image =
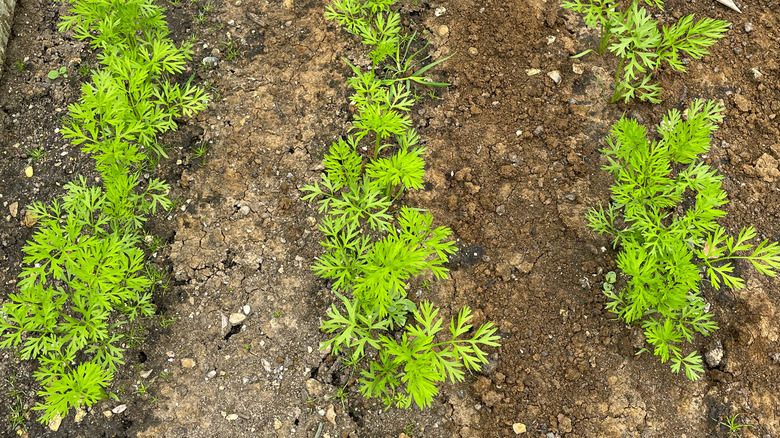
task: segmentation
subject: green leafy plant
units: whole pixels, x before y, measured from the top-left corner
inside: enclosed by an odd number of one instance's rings
[[[233,60],[237,59],[240,53],[240,49],[233,40],[231,36],[225,41],[220,43],[223,48],[224,48],[225,52],[225,59],[229,61],[233,61]]]
[[[23,60],[19,59],[18,58],[15,64],[16,68],[19,72],[23,72],[25,69],[27,64]]]
[[[332,281],[332,288],[341,303],[331,307],[321,328],[334,337],[322,344],[322,348],[331,348],[334,354],[345,353],[344,363],[356,368],[364,358],[371,358],[368,367],[361,370],[361,393],[367,397],[380,397],[387,406],[410,407],[413,402],[421,408],[429,406],[438,392],[437,384],[445,380],[462,381],[466,371],[478,370],[487,360],[483,347],[498,346],[496,329],[490,321],[472,330],[470,310],[466,307],[450,322],[450,334],[440,342],[435,340],[442,330],[442,319],[437,317],[440,310],[427,301],[417,304],[407,298],[408,280],[423,273],[444,279],[447,269],[443,266],[456,249],[447,228],[433,226],[433,216],[425,210],[394,204],[406,190],[419,190],[423,185],[425,150],[408,114],[414,104],[409,87],[437,61],[409,76],[400,74],[411,70],[412,62],[390,68],[380,67],[382,62],[401,57],[399,48],[400,16],[388,9],[395,1],[337,1],[327,9],[326,15],[362,38],[371,47],[372,68],[366,72],[350,64],[354,74],[347,82],[354,91],[351,100],[356,109],[351,134],[333,143],[323,161],[325,170],[320,181],[302,187],[304,200],[317,203],[323,216],[319,228],[325,238],[320,242],[326,252],[311,267],[317,274]],[[364,157],[360,143],[368,137],[374,148]],[[389,335],[394,331],[401,331],[400,339]],[[346,396],[346,388],[338,394]]]
[[[748,424],[742,424],[738,422],[739,413],[726,417],[725,421],[721,421],[717,419],[712,419],[716,421],[718,425],[726,427],[730,437],[741,437],[741,432],[744,427],[753,428],[755,426]]]
[[[6,419],[9,423],[12,429],[17,430],[27,430],[26,421],[25,417],[28,411],[28,410],[24,403],[25,392],[17,387],[17,375],[12,375],[3,379],[7,388],[5,395],[14,399],[14,400],[9,406],[10,410],[10,414]]]
[[[695,59],[700,59],[709,53],[706,49],[723,37],[730,24],[724,21],[704,18],[694,23],[694,15],[685,16],[671,26],[662,26],[660,30],[658,21],[652,18],[648,11],[635,0],[625,12],[619,11],[617,2],[610,0],[564,0],[561,7],[583,14],[586,25],[590,28],[598,28],[600,32],[598,53],[603,54],[607,49],[620,59],[615,78],[615,87],[611,100],[612,104],[622,99],[625,103],[634,98],[655,103],[660,102],[661,87],[653,81],[653,75],[664,64],[677,71],[686,72],[681,54]],[[663,2],[659,0],[654,0],[655,5],[662,8]],[[582,56],[591,50],[575,55]]]
[[[137,383],[137,387],[136,388],[133,392],[133,394],[143,395],[147,394],[149,385],[145,383],[144,382],[144,381],[139,379]]]
[[[205,165],[205,154],[209,151],[209,147],[208,142],[204,141],[197,145],[192,147],[193,153],[193,158],[196,159],[201,158],[201,165]]]
[[[176,47],[169,37],[162,10],[149,0],[70,0],[71,8],[62,18],[60,30],[73,30],[77,39],[86,40],[97,50],[100,64],[91,74],[91,83],[83,83],[80,101],[69,106],[69,117],[63,119],[63,135],[95,158],[103,187],[89,187],[83,176],[65,186],[66,196],[47,205],[36,203],[29,209],[40,226],[27,245],[18,293],[12,293],[3,304],[0,322],[0,348],[14,348],[21,358],[38,360],[39,366],[34,376],[41,384],[43,401],[32,409],[44,412],[38,420],[46,422],[58,415],[65,416],[72,407],[89,406],[107,396],[105,390],[123,360],[123,351],[143,341],[144,329],[139,320],[152,317],[151,290],[158,281],[145,266],[141,227],[156,210],[170,208],[167,184],[157,179],[141,179],[141,168],[147,161],[147,153],[165,155],[157,135],[176,128],[175,119],[203,110],[209,99],[203,90],[188,83],[182,86],[172,80],[172,75],[182,72],[192,53],[189,46]]]
[[[45,156],[45,151],[41,144],[40,146],[25,149],[25,153],[28,155],[29,159],[33,162],[39,161],[41,159]]]
[[[66,66],[63,66],[58,69],[50,70],[47,76],[50,80],[55,80],[61,77],[67,78],[68,76],[66,72]]]
[[[31,209],[40,225],[32,240],[24,249],[26,266],[20,275],[19,293],[11,294],[1,310],[5,316],[0,322],[0,348],[21,348],[21,359],[38,359],[40,366],[34,375],[44,388],[38,393],[47,400],[32,409],[45,411],[40,420],[46,421],[84,403],[88,405],[105,396],[103,389],[111,379],[118,366],[123,364],[123,337],[118,330],[125,324],[153,313],[148,278],[143,275],[143,252],[136,247],[138,235],[123,232],[126,228],[104,212],[111,211],[107,194],[97,187],[87,188],[83,177],[77,182],[66,185],[67,194],[61,203],[55,200],[51,207],[36,202]]]
[[[157,268],[152,264],[147,264],[145,268],[145,274],[151,280],[153,290],[159,290],[161,296],[165,296],[170,284],[170,276],[165,273],[166,272]]]
[[[405,33],[401,26],[400,14],[389,9],[397,0],[335,0],[326,9],[325,18],[334,21],[349,32],[361,38],[363,44],[374,47],[368,55],[372,62],[372,70],[382,69],[385,74],[381,77],[386,83],[403,82],[409,90],[412,82],[422,85],[444,87],[450,84],[430,81],[425,75],[427,71],[450,58],[455,54],[419,67],[419,63],[430,58],[422,55],[428,44],[415,51],[410,50],[417,34]],[[384,64],[388,60],[392,61]]]
[[[160,318],[160,326],[164,328],[168,327],[177,321],[178,321],[178,318],[176,317],[167,318],[163,315],[161,315]]]
[[[603,152],[610,162],[605,168],[615,176],[610,206],[591,210],[587,217],[593,230],[614,236],[614,245],[621,245],[617,266],[627,278],[625,287],[618,291],[605,284],[608,309],[629,323],[641,323],[648,343],[663,362],[671,361],[672,372],[678,373],[683,368],[688,378],[695,381],[703,371],[701,356],[695,351],[685,355],[678,344],[693,341],[695,333],[706,335],[718,328],[702,296],[700,271],[704,271],[709,282],[716,290],[722,285],[736,289],[743,287],[744,281],[734,274],[734,262],[747,259],[761,274],[773,276],[780,265],[780,245],[764,241],[756,245],[749,243],[757,235],[753,227],[744,227],[735,240],[715,221],[727,213],[719,208],[727,203],[726,194],[721,187],[722,175],[696,159],[710,149],[710,135],[722,118],[723,108],[711,101],[695,100],[689,108],[686,119],[676,110],[669,111],[658,128],[660,140],[648,140],[645,127],[624,116],[613,128]]]
[[[25,416],[27,412],[23,399],[20,395],[16,395],[15,400],[10,405],[10,413],[7,419],[12,429],[17,430],[27,430]]]
[[[333,397],[339,400],[342,406],[342,409],[346,409],[346,400],[348,399],[349,395],[348,391],[345,386],[343,387],[339,387],[336,393]]]

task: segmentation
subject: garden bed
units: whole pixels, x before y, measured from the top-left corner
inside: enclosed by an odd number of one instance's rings
[[[214,437],[218,436],[339,437],[355,436],[472,437],[514,436],[523,424],[527,436],[593,437],[654,436],[728,436],[716,422],[738,413],[743,436],[780,436],[780,282],[737,265],[748,286],[742,291],[703,289],[722,329],[695,342],[700,352],[723,349],[722,360],[695,383],[673,373],[649,353],[635,355],[644,345],[639,330],[613,320],[600,289],[605,273],[615,269],[616,252],[607,238],[590,232],[584,216],[588,209],[608,200],[610,179],[599,151],[611,125],[624,113],[654,127],[669,108],[684,109],[693,98],[721,99],[727,110],[705,161],[723,174],[730,201],[723,224],[732,234],[752,223],[762,237],[780,241],[780,118],[780,58],[779,5],[771,1],[743,6],[741,15],[713,1],[667,1],[661,21],[692,13],[733,22],[732,28],[705,59],[690,64],[687,74],[664,71],[657,77],[665,89],[661,104],[607,104],[617,60],[593,55],[569,59],[594,44],[597,36],[586,30],[581,19],[553,2],[403,2],[401,12],[408,25],[430,40],[434,60],[456,54],[431,74],[453,84],[413,109],[415,124],[427,146],[425,190],[406,195],[406,204],[432,210],[436,224],[452,228],[460,251],[451,262],[448,280],[411,283],[411,295],[437,303],[447,319],[466,304],[476,312],[475,323],[496,322],[503,346],[489,351],[490,364],[460,385],[445,384],[430,409],[385,410],[380,401],[363,399],[350,371],[317,347],[328,337],[317,329],[336,296],[309,269],[321,251],[316,209],[301,200],[300,188],[320,177],[323,155],[352,119],[345,81],[353,73],[340,59],[367,62],[358,40],[323,19],[324,2],[183,1],[166,5],[173,39],[180,41],[196,35],[196,53],[190,69],[215,98],[209,108],[163,139],[174,148],[152,176],[166,179],[181,202],[173,212],[156,216],[147,227],[166,242],[150,261],[171,274],[171,288],[154,296],[158,314],[171,324],[149,324],[145,341],[130,349],[111,389],[120,399],[98,402],[77,424],[69,414],[56,432],[35,422],[36,412],[26,414],[27,436]],[[4,220],[0,223],[3,299],[14,290],[24,244],[34,231],[24,214],[26,204],[63,195],[62,186],[79,173],[94,179],[94,162],[60,136],[58,121],[80,94],[79,66],[96,62],[88,47],[56,29],[66,5],[33,0],[19,0],[0,87],[0,189]],[[32,365],[3,350],[0,371],[8,383],[0,393],[0,418],[12,416],[20,399],[24,412],[36,402]],[[69,77],[50,81],[48,71],[67,65]],[[192,151],[206,142],[209,150],[200,158]],[[36,147],[45,152],[38,161],[28,158]],[[216,65],[202,66],[203,57],[218,57]],[[8,422],[2,434],[16,434]],[[560,84],[547,74],[558,70]]]

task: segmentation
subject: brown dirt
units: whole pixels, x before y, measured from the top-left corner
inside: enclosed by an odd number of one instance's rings
[[[695,344],[703,352],[722,344],[725,360],[693,384],[648,354],[634,355],[643,346],[637,330],[611,320],[599,289],[604,274],[616,265],[609,241],[588,231],[583,214],[608,198],[608,182],[598,150],[610,125],[624,113],[655,126],[668,108],[684,108],[692,98],[722,99],[728,111],[706,160],[725,175],[730,202],[724,225],[734,233],[744,224],[754,224],[762,237],[779,240],[780,84],[779,4],[765,1],[743,6],[741,16],[711,1],[667,1],[663,21],[689,13],[732,21],[733,28],[705,60],[690,63],[688,75],[665,71],[658,76],[665,90],[662,104],[606,105],[616,62],[608,56],[569,59],[594,43],[581,20],[552,1],[412,3],[403,7],[409,24],[428,33],[437,58],[456,53],[436,74],[454,84],[415,110],[415,119],[428,148],[427,190],[407,196],[406,203],[431,209],[438,224],[453,228],[461,251],[449,280],[434,283],[430,292],[414,286],[417,295],[434,300],[449,313],[469,304],[480,321],[495,320],[504,339],[485,372],[460,385],[446,385],[432,409],[384,412],[380,404],[362,399],[353,384],[343,405],[334,395],[352,379],[335,358],[316,351],[325,336],[316,329],[334,296],[308,268],[319,252],[315,210],[301,201],[297,188],[318,178],[322,155],[332,140],[344,134],[350,117],[344,80],[349,72],[339,58],[361,59],[357,40],[322,20],[323,2],[214,2],[203,24],[193,20],[204,6],[183,1],[169,10],[174,39],[196,34],[199,42],[193,69],[220,96],[209,109],[169,138],[175,149],[160,171],[185,203],[174,214],[156,219],[151,228],[170,244],[153,259],[170,270],[176,286],[156,299],[160,313],[179,320],[165,329],[151,324],[145,344],[128,352],[128,365],[112,387],[129,409],[108,419],[102,413],[120,403],[101,402],[77,425],[70,416],[55,435],[29,421],[29,436],[221,437],[226,436],[313,437],[322,423],[322,436],[396,437],[411,423],[416,437],[513,437],[512,424],[525,423],[530,437],[722,437],[728,434],[711,419],[740,412],[744,437],[780,437],[780,365],[770,357],[779,352],[780,282],[742,268],[749,287],[740,291],[705,291],[722,329]],[[56,134],[57,117],[78,95],[78,74],[59,84],[47,84],[46,72],[75,58],[91,59],[84,46],[55,31],[59,6],[36,0],[20,0],[0,95],[0,181],[3,206],[53,198],[74,173],[89,173],[90,161]],[[11,216],[1,223],[4,295],[12,291],[23,244],[32,231]],[[28,405],[34,401],[30,367],[4,351],[0,373],[20,376]],[[34,164],[36,176],[25,179],[26,149],[41,142],[47,158]],[[237,60],[223,58],[228,31],[241,50]],[[243,324],[232,330],[227,318],[247,305],[251,309]],[[205,140],[211,145],[204,162],[192,158],[191,146]],[[135,394],[141,372],[150,370],[148,394]],[[214,69],[201,68],[196,61],[213,54],[222,59]],[[21,73],[12,64],[28,56],[31,64]],[[10,398],[3,394],[0,415],[7,417]],[[556,85],[546,73],[558,69],[563,81]],[[324,417],[331,404],[335,413],[335,426]],[[195,360],[192,369],[181,366],[184,358]],[[450,28],[445,37],[438,34],[441,24]],[[447,7],[439,18],[433,9]]]

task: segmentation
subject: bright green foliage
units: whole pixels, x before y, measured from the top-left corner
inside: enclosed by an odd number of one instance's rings
[[[336,20],[338,24],[357,36],[361,37],[363,43],[374,47],[368,56],[375,67],[386,60],[388,56],[393,55],[399,43],[400,23],[400,14],[390,11],[390,7],[394,4],[395,0],[364,1],[360,0],[336,0],[326,8],[325,18],[331,20]]]
[[[60,25],[60,30],[74,30],[77,39],[90,41],[91,46],[104,50],[97,56],[104,69],[93,73],[92,84],[83,84],[81,101],[68,107],[74,120],[64,134],[78,145],[84,143],[89,152],[100,152],[104,148],[115,153],[116,145],[102,145],[106,140],[114,138],[137,143],[144,149],[165,156],[164,150],[156,141],[156,135],[176,128],[174,118],[191,115],[205,108],[209,98],[202,89],[187,84],[183,87],[170,81],[168,76],[182,72],[187,61],[191,59],[191,46],[186,42],[178,49],[169,38],[162,9],[148,0],[71,0],[72,8]]]
[[[367,345],[379,350],[378,359],[370,362],[368,370],[362,370],[361,391],[365,397],[380,397],[387,406],[395,405],[404,408],[409,408],[413,400],[419,408],[427,407],[438,393],[437,383],[449,379],[453,382],[463,381],[465,376],[463,368],[469,371],[478,371],[487,360],[486,355],[480,348],[488,346],[499,346],[496,330],[490,322],[481,326],[468,338],[460,338],[472,329],[470,308],[464,307],[460,312],[457,319],[453,318],[450,322],[448,340],[434,343],[434,338],[442,329],[442,319],[437,317],[439,310],[428,302],[422,302],[418,309],[409,301],[416,324],[406,328],[399,342],[385,335],[376,335],[377,331],[386,331],[391,328],[392,320],[367,316],[361,312],[356,303],[338,294],[348,312],[343,316],[334,304],[328,314],[328,318],[321,327],[329,333],[338,333],[335,337],[326,342],[323,346],[331,345],[335,354],[346,348],[352,350],[351,358],[354,362],[365,355]]]
[[[454,242],[445,240],[449,237],[450,231],[444,227],[432,228],[433,217],[427,212],[422,213],[414,209],[403,206],[397,219],[397,227],[389,227],[387,236],[374,243],[373,247],[364,257],[364,264],[361,268],[362,275],[355,278],[351,288],[356,298],[360,301],[367,313],[377,311],[381,317],[386,316],[389,308],[400,298],[405,298],[405,280],[428,270],[437,278],[445,278],[447,269],[442,266],[448,260],[448,255],[455,252]]]
[[[746,258],[762,274],[773,276],[780,267],[780,245],[765,241],[756,246],[747,242],[757,235],[752,227],[743,228],[736,240],[727,235],[715,220],[726,215],[720,208],[727,203],[726,194],[721,187],[722,175],[696,159],[710,148],[710,135],[717,127],[715,123],[721,120],[723,108],[711,101],[705,102],[693,101],[685,121],[677,109],[670,111],[659,126],[660,141],[648,141],[646,129],[634,120],[623,118],[614,126],[603,152],[610,162],[605,168],[615,176],[615,184],[611,187],[612,202],[607,209],[592,209],[588,216],[590,226],[600,233],[610,233],[622,248],[616,264],[627,277],[626,287],[619,291],[606,284],[604,292],[608,299],[607,308],[629,323],[640,322],[654,353],[664,362],[671,360],[672,371],[679,372],[682,368],[691,380],[698,379],[703,370],[701,357],[694,351],[684,357],[679,343],[692,342],[696,332],[707,335],[718,327],[701,296],[700,286],[702,269],[716,290],[722,283],[737,290],[743,286],[743,280],[733,275],[733,261]]]
[[[362,39],[362,43],[374,47],[368,55],[372,62],[372,71],[382,70],[384,83],[403,82],[408,90],[412,82],[429,86],[443,87],[450,84],[429,81],[424,75],[428,70],[449,59],[452,55],[428,64],[415,70],[418,64],[419,56],[428,45],[412,53],[410,49],[417,33],[404,33],[400,21],[400,14],[389,9],[397,0],[335,0],[326,9],[325,17],[329,20],[334,20],[343,28]],[[393,61],[387,65],[382,64],[388,60]]]
[[[20,275],[19,293],[11,295],[1,309],[6,319],[0,319],[1,348],[21,348],[21,359],[37,359],[41,364],[35,375],[44,388],[39,394],[47,399],[35,408],[46,411],[40,420],[47,421],[58,413],[63,415],[83,402],[89,405],[99,397],[118,365],[122,364],[124,338],[118,330],[121,325],[153,314],[149,279],[143,274],[144,254],[136,245],[141,241],[137,234],[124,232],[124,227],[114,227],[115,220],[106,213],[110,200],[99,187],[87,188],[85,178],[65,186],[68,192],[61,203],[55,200],[50,207],[36,202],[30,209],[41,224],[32,239],[24,249],[26,266]],[[89,357],[87,361],[76,360],[83,353]]]
[[[424,147],[415,147],[419,140],[416,136],[415,131],[408,131],[415,135],[415,138],[411,144],[404,134],[398,138],[399,146],[399,150],[392,156],[388,158],[380,158],[370,163],[366,170],[369,177],[376,178],[375,182],[378,187],[386,189],[386,194],[389,194],[393,188],[401,184],[404,189],[413,189],[418,190],[422,188],[422,183],[424,172],[424,161],[422,157],[426,150]]]
[[[148,0],[71,0],[70,14],[64,17],[59,29],[74,31],[78,39],[89,40],[93,48],[103,50],[98,55],[102,67],[92,71],[92,82],[83,84],[80,102],[69,106],[70,120],[62,130],[65,137],[95,158],[104,187],[88,187],[84,177],[65,186],[68,194],[48,205],[34,203],[30,209],[40,226],[24,249],[26,266],[20,275],[19,291],[3,304],[0,322],[0,347],[17,349],[23,359],[38,359],[40,366],[34,375],[44,388],[38,393],[46,399],[34,409],[45,411],[39,420],[45,422],[78,406],[89,406],[106,395],[104,390],[122,361],[124,347],[135,342],[138,321],[153,314],[150,289],[153,283],[146,275],[144,254],[140,246],[142,225],[158,208],[169,209],[170,203],[167,183],[153,178],[142,184],[141,168],[149,162],[146,154],[165,155],[162,146],[157,143],[157,135],[176,128],[175,118],[191,115],[205,108],[208,98],[203,90],[188,83],[182,86],[173,82],[170,75],[182,72],[191,55],[188,45],[177,48],[169,38],[161,9]],[[130,325],[129,333],[123,333],[122,326]]]
[[[689,56],[694,59],[699,59],[708,54],[707,48],[723,37],[729,26],[728,22],[706,18],[694,22],[694,15],[685,16],[672,26],[664,26],[659,31],[659,24],[644,7],[640,7],[637,0],[624,12],[620,12],[616,2],[609,0],[569,0],[562,2],[562,7],[583,14],[587,27],[600,29],[600,40],[598,53],[602,54],[607,49],[618,57],[620,61],[615,78],[615,88],[611,101],[616,102],[622,99],[625,103],[634,98],[655,103],[660,102],[661,87],[653,81],[652,75],[665,63],[675,70],[685,72],[685,68],[679,55]],[[664,4],[659,0],[654,0],[659,9]]]
[[[407,282],[413,277],[427,273],[436,278],[445,278],[447,270],[444,265],[456,249],[447,228],[434,226],[430,212],[405,206],[392,210],[394,202],[407,190],[417,190],[423,187],[425,149],[413,128],[409,112],[415,101],[410,95],[408,78],[378,78],[380,58],[373,56],[374,68],[366,72],[350,65],[356,75],[347,81],[354,91],[351,100],[357,110],[352,129],[355,133],[333,143],[323,161],[325,169],[321,181],[302,187],[304,201],[317,201],[322,218],[319,228],[325,237],[320,243],[325,251],[311,268],[320,276],[333,281],[332,288],[343,304],[344,313],[334,304],[321,328],[335,337],[323,343],[323,348],[330,346],[334,355],[346,350],[349,355],[348,363],[356,365],[366,357],[374,358],[362,372],[361,391],[366,397],[380,397],[389,406],[410,407],[413,400],[421,408],[429,405],[438,392],[437,383],[446,380],[463,381],[465,370],[477,370],[488,360],[481,348],[499,345],[493,323],[486,323],[469,335],[471,314],[465,307],[450,328],[450,339],[434,343],[434,338],[441,329],[441,319],[436,318],[439,310],[426,302],[417,305],[407,297]],[[398,14],[389,11],[390,2],[365,2],[347,0],[333,4],[325,15],[355,33],[362,34],[365,43],[376,47],[372,54],[382,52],[381,37],[399,35],[399,30],[388,31],[388,26],[398,26]],[[360,141],[373,135],[373,153],[363,156]],[[403,331],[400,342],[387,335],[394,330]],[[414,315],[415,325],[406,325],[410,315]],[[439,61],[420,70],[424,72]]]
[[[498,346],[499,336],[495,335],[496,330],[490,322],[481,326],[468,338],[459,338],[471,330],[472,326],[468,323],[472,317],[469,307],[464,307],[460,312],[457,319],[453,318],[450,323],[448,339],[442,342],[434,342],[434,338],[442,329],[442,319],[437,317],[439,309],[434,308],[429,302],[423,302],[414,313],[415,325],[407,328],[407,332],[402,335],[400,343],[393,338],[384,335],[380,336],[381,343],[378,361],[371,362],[369,369],[362,371],[361,392],[367,397],[381,397],[387,406],[394,404],[398,407],[410,408],[412,399],[419,408],[427,407],[438,393],[437,382],[443,382],[448,377],[453,382],[463,381],[465,376],[463,368],[469,371],[478,371],[487,360],[486,355],[479,347]],[[405,393],[399,392],[399,385],[406,383]]]

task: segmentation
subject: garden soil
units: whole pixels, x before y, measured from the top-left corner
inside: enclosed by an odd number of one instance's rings
[[[741,15],[711,0],[669,1],[657,17],[665,24],[689,13],[732,21],[733,27],[704,60],[687,63],[687,74],[664,70],[657,76],[665,91],[662,104],[606,104],[617,62],[609,56],[569,57],[595,45],[597,36],[554,0],[403,2],[404,22],[429,41],[433,59],[454,55],[431,75],[453,84],[414,108],[414,120],[427,148],[426,189],[406,195],[405,203],[432,210],[437,225],[452,227],[460,253],[451,261],[449,279],[428,283],[416,278],[410,285],[410,296],[435,302],[447,319],[466,304],[474,310],[476,322],[495,321],[502,339],[484,369],[458,384],[444,384],[432,407],[423,411],[390,409],[359,394],[356,374],[318,346],[328,337],[317,329],[336,297],[309,269],[320,252],[317,209],[301,200],[300,188],[320,178],[322,158],[330,143],[346,133],[352,116],[345,81],[351,74],[342,57],[364,66],[367,60],[358,40],[323,19],[325,3],[305,0],[211,2],[183,0],[166,6],[174,40],[195,39],[197,49],[189,73],[215,97],[211,107],[163,139],[171,146],[168,157],[149,176],[169,180],[177,209],[152,219],[147,227],[166,243],[149,260],[171,276],[170,288],[154,295],[159,316],[145,329],[145,340],[129,348],[111,391],[117,396],[66,417],[55,431],[34,421],[38,413],[27,411],[24,431],[2,422],[0,435],[30,437],[593,437],[726,437],[729,433],[717,422],[739,413],[743,437],[780,437],[780,280],[758,276],[749,265],[737,265],[748,286],[740,291],[703,289],[721,328],[709,337],[697,337],[694,347],[713,359],[701,381],[691,382],[645,351],[641,330],[613,320],[600,289],[605,274],[616,267],[611,241],[588,230],[584,212],[608,201],[610,181],[599,150],[611,124],[625,114],[654,127],[669,108],[684,110],[694,97],[721,100],[727,110],[705,162],[721,171],[730,201],[723,224],[734,234],[745,224],[755,224],[761,238],[780,240],[780,65],[780,4],[773,0],[741,3]],[[63,185],[80,173],[94,179],[93,161],[63,139],[57,128],[80,92],[79,66],[95,65],[95,55],[69,33],[57,33],[57,22],[68,6],[41,0],[19,0],[0,89],[0,189],[3,219],[0,223],[1,300],[14,292],[24,244],[35,230],[25,206],[62,195]],[[35,405],[34,364],[20,361],[7,349],[0,358],[0,415],[3,419]],[[51,81],[46,73],[67,65],[68,77]],[[46,151],[43,159],[30,160],[34,147]],[[198,158],[192,149],[204,144],[210,149]],[[203,57],[218,57],[217,65],[203,66]]]

